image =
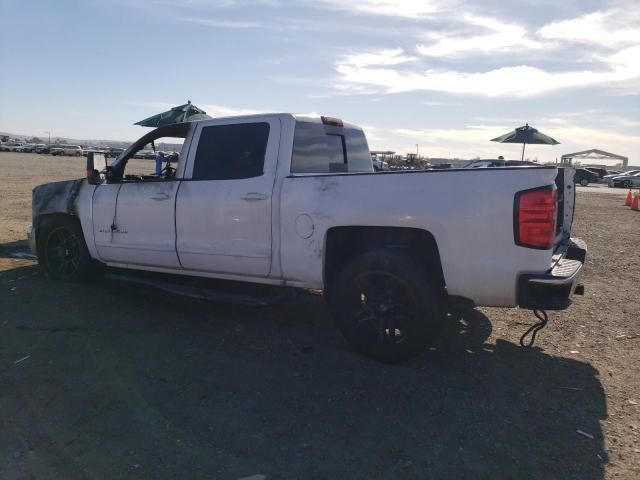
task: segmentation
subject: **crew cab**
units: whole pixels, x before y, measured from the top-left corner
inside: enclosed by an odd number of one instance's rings
[[[569,307],[572,294],[582,289],[578,282],[587,251],[584,242],[570,237],[575,195],[572,169],[547,166],[374,172],[363,129],[338,119],[287,114],[264,114],[175,124],[161,127],[145,135],[100,172],[93,169],[93,154],[89,154],[87,179],[41,185],[33,190],[33,224],[28,233],[30,245],[49,278],[79,282],[109,267],[182,276],[204,277],[323,291],[331,313],[345,337],[356,351],[386,362],[406,360],[419,354],[434,342],[450,308],[480,306],[562,309]],[[153,172],[154,162],[134,159],[137,152],[166,137],[183,140],[181,152],[160,171]]]

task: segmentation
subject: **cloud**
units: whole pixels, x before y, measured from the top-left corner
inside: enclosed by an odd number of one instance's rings
[[[600,58],[604,65],[601,70],[547,71],[540,68],[523,65],[504,67],[487,71],[473,72],[444,71],[432,69],[404,71],[367,64],[363,66],[348,61],[351,57],[347,56],[338,61],[335,67],[342,81],[355,86],[374,86],[384,92],[393,93],[416,91],[435,91],[462,94],[469,94],[493,96],[528,96],[565,88],[603,85],[640,78],[640,45],[623,50],[609,57]],[[395,53],[396,58],[402,56],[401,51]]]
[[[522,26],[503,22],[494,18],[465,14],[462,18],[465,24],[469,26],[480,27],[489,32],[480,34],[466,36],[458,34],[446,34],[434,33],[427,35],[436,41],[426,45],[417,45],[416,49],[422,56],[437,57],[448,57],[473,52],[490,53],[510,51],[521,51],[531,49],[540,49],[545,47],[544,43],[528,38],[528,31]]]
[[[505,126],[501,127],[491,126],[470,126],[460,129],[421,129],[399,128],[391,130],[391,133],[403,137],[411,138],[425,143],[448,142],[474,144],[474,145],[481,144],[496,136],[500,135],[513,128]]]
[[[634,2],[623,9],[616,9],[605,11],[598,11],[575,18],[551,23],[544,26],[539,30],[539,35],[546,39],[560,40],[605,46],[610,48],[640,43],[640,4]]]
[[[243,29],[261,28],[263,26],[256,22],[242,21],[224,20],[220,20],[204,18],[182,17],[178,19],[183,22],[200,24],[206,26],[216,28]]]
[[[213,117],[220,117],[237,116],[258,114],[263,113],[267,113],[263,110],[257,109],[251,109],[232,107],[219,105],[207,104],[203,104],[201,108],[207,112],[207,114]]]
[[[184,10],[188,9],[195,10],[230,10],[253,6],[273,8],[308,7],[326,10],[343,11],[355,13],[415,19],[424,18],[445,9],[451,9],[456,5],[442,0],[301,0],[286,2],[275,0],[185,0],[178,2],[171,0],[104,0],[129,6],[153,10],[166,9],[172,11],[177,9]]]
[[[468,125],[461,128],[414,128],[406,127],[390,129],[384,129],[372,126],[365,127],[371,150],[392,150],[399,153],[414,152],[417,143],[421,154],[430,157],[459,158],[495,158],[499,155],[503,155],[507,158],[520,158],[521,146],[512,144],[499,144],[489,140],[511,130],[520,124],[505,124],[483,125]],[[596,148],[630,157],[631,164],[638,161],[633,155],[640,150],[640,138],[632,130],[627,134],[617,131],[615,126],[608,127],[585,122],[583,118],[589,118],[589,110],[566,116],[534,119],[533,125],[540,128],[544,133],[549,135],[561,142],[559,146],[535,145],[527,146],[525,157],[538,158],[542,161],[553,161],[564,153]]]
[[[525,97],[563,89],[615,85],[626,90],[640,78],[640,63],[634,59],[640,58],[640,7],[630,5],[626,10],[618,9],[595,12],[572,19],[549,23],[536,32],[530,32],[526,27],[494,18],[468,13],[453,17],[450,11],[441,12],[441,19],[462,25],[457,31],[450,25],[446,33],[432,32],[423,35],[429,42],[417,44],[415,48],[421,59],[406,53],[406,49],[397,48],[342,55],[334,64],[343,86],[342,92],[390,93],[428,91],[468,95],[484,95],[492,97]],[[503,66],[482,69],[483,61],[478,52],[495,59],[494,53],[518,53],[518,64],[512,61]],[[442,59],[455,66],[454,59],[473,58],[472,62],[449,69],[437,68],[432,59]],[[606,51],[591,49],[587,57],[572,46],[575,41],[608,48]],[[549,66],[562,56],[567,59],[564,70]],[[569,67],[576,60],[582,62],[579,66]],[[514,58],[506,56],[501,62],[508,62]],[[470,71],[468,65],[473,65],[474,69]]]
[[[403,50],[398,48],[399,49],[385,49],[360,53],[355,53],[346,55],[342,58],[342,62],[345,64],[360,68],[375,65],[396,65],[416,60],[416,57],[403,55]]]
[[[419,18],[428,16],[443,9],[446,4],[447,8],[451,8],[451,3],[447,4],[441,1],[431,0],[317,0],[312,3],[316,6],[325,6],[336,9],[369,14],[411,18]]]
[[[267,113],[265,110],[241,108],[223,105],[201,103],[199,102],[194,102],[195,105],[205,111],[209,115],[213,117],[218,117],[237,116]],[[127,102],[127,105],[139,106],[151,110],[156,110],[160,111],[167,110],[178,105],[185,103],[184,101],[180,102],[159,102],[151,101],[149,102]]]
[[[427,106],[444,107],[456,107],[461,106],[464,104],[461,102],[456,102],[438,101],[434,101],[428,100],[430,101],[425,101],[421,102],[422,104]]]

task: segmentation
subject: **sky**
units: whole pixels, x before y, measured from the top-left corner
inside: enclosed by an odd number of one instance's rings
[[[41,136],[133,140],[149,131],[132,123],[189,100],[214,116],[269,112],[315,113],[339,117],[364,127],[371,149],[389,149],[402,153],[419,151],[424,156],[454,158],[520,158],[520,146],[488,141],[526,122],[561,142],[560,146],[527,146],[527,157],[550,162],[566,153],[596,148],[630,157],[630,164],[640,164],[640,6],[639,0],[520,0],[516,1],[414,0],[56,0],[2,0],[0,23],[0,131]]]

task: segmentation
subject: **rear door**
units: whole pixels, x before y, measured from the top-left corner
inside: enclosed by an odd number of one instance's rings
[[[237,275],[258,276],[268,276],[271,266],[272,233],[271,226],[272,201],[281,127],[278,117],[246,117],[241,121],[234,119],[199,122],[189,154],[186,174],[178,192],[176,204],[176,243],[179,259],[184,269]]]

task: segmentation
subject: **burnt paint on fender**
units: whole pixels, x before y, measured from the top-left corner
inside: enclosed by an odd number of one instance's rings
[[[84,179],[71,180],[44,184],[35,187],[32,192],[32,220],[35,227],[39,218],[43,215],[59,213],[76,215],[75,202],[81,187]]]

